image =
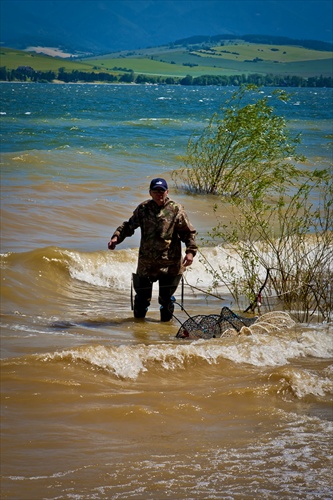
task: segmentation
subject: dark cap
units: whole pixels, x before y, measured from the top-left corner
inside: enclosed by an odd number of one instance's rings
[[[150,190],[161,189],[165,191],[168,190],[168,186],[166,180],[162,178],[156,178],[152,180],[150,184]]]

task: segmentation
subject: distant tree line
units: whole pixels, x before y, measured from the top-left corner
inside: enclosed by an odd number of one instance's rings
[[[37,82],[41,83],[46,82],[51,82],[55,80],[59,80],[65,83],[86,82],[94,82],[98,81],[110,83],[118,81],[118,77],[112,74],[104,72],[99,73],[95,72],[86,72],[75,70],[67,73],[64,68],[60,68],[57,72],[51,70],[49,71],[37,71],[29,66],[21,66],[16,69],[8,70],[4,67],[0,67],[0,81],[6,81]]]
[[[19,81],[44,82],[42,81],[49,82],[53,81],[56,77],[56,73],[53,71],[37,71],[32,68],[28,66],[21,66],[16,69],[9,70],[5,67],[0,67],[0,81]]]
[[[221,86],[239,86],[245,84],[253,84],[258,86],[279,87],[320,87],[333,88],[333,77],[318,76],[306,78],[295,76],[266,74],[234,75],[227,76],[213,75],[204,75],[196,77],[189,75],[182,78],[157,76],[141,74],[136,75],[132,70],[126,70],[125,74],[117,75],[105,72],[87,72],[75,70],[68,72],[63,68],[59,68],[58,72],[52,71],[36,71],[32,68],[28,66],[21,66],[16,69],[7,70],[6,67],[0,67],[0,81],[40,82],[39,83],[58,81],[66,83],[91,83],[95,82],[112,83],[160,84],[169,85],[202,86],[214,85]]]
[[[239,86],[245,84],[253,84],[257,86],[278,87],[333,87],[333,78],[331,77],[318,76],[305,78],[297,76],[287,75],[280,75],[268,74],[264,75],[260,74],[253,74],[247,75],[244,74],[240,75],[221,76],[217,75],[204,75],[196,77],[189,75],[179,81],[180,85],[187,85],[204,86],[209,85],[232,86]]]

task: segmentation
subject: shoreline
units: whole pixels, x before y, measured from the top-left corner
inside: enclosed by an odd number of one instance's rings
[[[134,82],[129,83],[127,82],[103,82],[99,81],[93,82],[64,82],[60,80],[55,80],[48,82],[43,82],[23,81],[19,81],[15,80],[15,81],[0,80],[0,84],[4,83],[5,84],[45,84],[49,85],[52,84],[59,85],[57,84],[64,85],[114,85],[137,86],[141,85],[160,86],[165,86],[165,84],[157,84],[159,83],[154,84],[142,83],[142,84]]]

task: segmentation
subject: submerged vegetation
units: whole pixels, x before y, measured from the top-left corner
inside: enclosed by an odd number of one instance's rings
[[[221,119],[214,115],[209,125],[198,138],[190,138],[184,169],[172,173],[176,183],[192,192],[214,194],[216,198],[215,208],[221,208],[232,215],[230,224],[219,221],[210,234],[212,239],[219,242],[225,252],[225,265],[215,269],[201,256],[203,262],[212,276],[212,289],[225,285],[239,306],[244,296],[251,304],[248,310],[282,308],[304,322],[310,321],[315,315],[323,321],[332,320],[333,292],[331,285],[333,281],[333,172],[326,169],[308,170],[299,166],[304,159],[296,153],[296,147],[301,138],[290,136],[284,119],[274,113],[274,109],[255,86],[243,86],[232,95],[231,99],[223,109]],[[289,97],[280,90],[275,93],[277,98],[285,100]]]
[[[182,181],[187,189],[193,192],[228,195],[241,197],[254,196],[258,197],[261,191],[277,186],[285,180],[286,170],[290,182],[302,174],[301,170],[296,168],[291,160],[300,161],[304,158],[296,153],[296,148],[300,140],[298,136],[293,138],[287,129],[285,119],[275,114],[273,106],[269,104],[269,97],[258,97],[257,88],[253,85],[243,86],[231,96],[220,110],[220,114],[214,114],[209,124],[203,131],[199,137],[191,137],[188,143],[187,154],[184,159],[185,167],[177,172],[176,183]],[[280,90],[276,90],[271,94],[281,101],[289,100],[287,94]]]

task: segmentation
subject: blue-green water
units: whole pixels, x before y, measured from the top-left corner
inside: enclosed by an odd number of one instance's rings
[[[1,132],[3,152],[23,151],[32,149],[87,148],[93,152],[108,153],[111,147],[118,153],[126,151],[128,155],[143,154],[154,157],[153,151],[162,160],[163,155],[156,153],[156,149],[163,148],[164,155],[182,153],[190,134],[199,130],[231,95],[236,88],[212,87],[98,85],[57,85],[1,84]],[[278,104],[275,99],[276,111],[288,120],[292,129],[302,132],[306,152],[311,156],[315,146],[325,146],[325,135],[332,133],[332,89],[288,89],[291,95],[290,102]],[[272,96],[272,89],[264,89],[263,94]]]
[[[164,176],[170,181],[171,172],[183,165],[182,158],[186,151],[186,145],[192,134],[198,134],[236,89],[220,87],[200,87],[164,86],[13,84],[1,84],[0,120],[1,124],[1,181],[4,189],[8,187],[8,194],[3,190],[2,209],[21,213],[20,205],[10,204],[14,194],[11,186],[17,186],[18,179],[28,189],[23,195],[27,210],[49,211],[49,217],[54,219],[53,208],[60,204],[63,208],[63,222],[58,212],[57,223],[70,226],[77,213],[72,213],[73,206],[80,212],[82,206],[90,206],[99,217],[82,227],[77,220],[77,236],[66,238],[66,226],[61,235],[63,245],[97,249],[101,244],[99,238],[110,232],[105,226],[103,215],[108,209],[110,228],[126,217],[147,192],[148,180],[155,176]],[[271,98],[277,112],[285,117],[293,134],[303,134],[300,150],[307,158],[308,168],[332,166],[332,89],[290,89],[292,99],[286,104]],[[212,212],[213,201],[177,194],[178,199],[185,204],[190,212]],[[48,234],[44,225],[38,244],[54,243],[60,235],[53,228]],[[31,232],[29,239],[17,241],[20,235],[14,236],[21,249],[35,248],[35,233]],[[194,214],[200,232],[206,233],[207,224]],[[3,250],[11,249],[11,241],[3,234]],[[42,199],[43,186],[48,191],[51,182],[55,189]],[[86,229],[91,231],[94,241],[87,242]],[[272,96],[272,89],[264,89],[263,94]],[[33,193],[30,190],[39,190],[38,201]],[[70,218],[66,221],[66,207]],[[200,205],[207,201],[206,207]]]

